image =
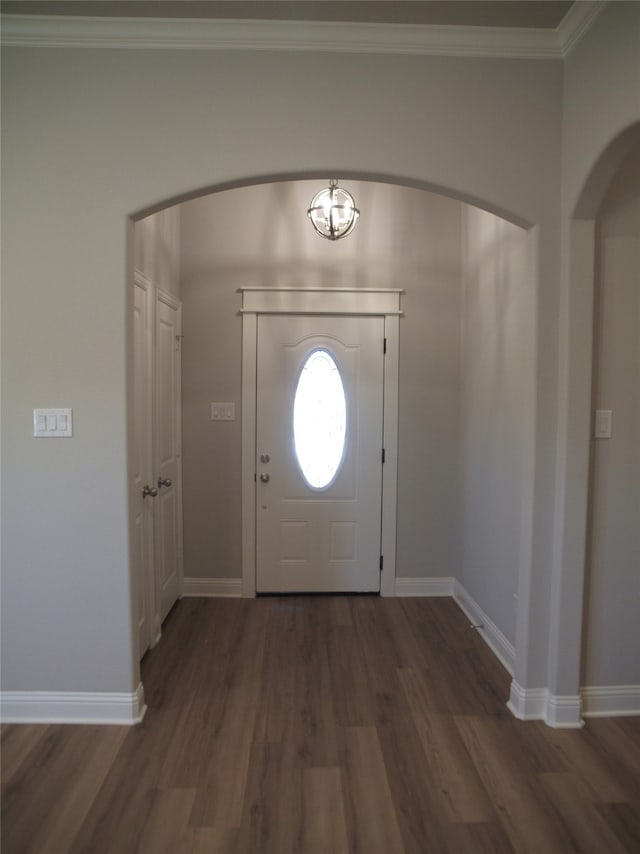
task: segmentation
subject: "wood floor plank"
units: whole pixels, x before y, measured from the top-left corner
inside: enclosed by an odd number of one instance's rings
[[[411,668],[401,670],[400,679],[408,701],[419,738],[429,766],[439,786],[443,811],[448,821],[476,824],[491,823],[496,820],[495,812],[488,795],[472,763],[452,716],[428,711],[426,683],[420,678],[420,672]]]
[[[409,667],[428,667],[428,657],[425,646],[417,629],[423,617],[421,612],[416,612],[414,618],[407,619],[406,608],[406,600],[396,599],[384,599],[384,603],[390,603],[384,607],[383,614],[386,625],[385,644],[388,649],[394,653],[396,663],[398,668]]]
[[[467,717],[456,717],[456,722],[474,765],[494,805],[500,823],[515,850],[521,854],[563,854],[574,849],[570,833],[562,822],[550,822],[546,802],[538,797],[533,776],[503,737],[505,727],[498,727],[492,719]]]
[[[601,758],[603,766],[620,781],[640,810],[640,717],[620,717],[607,719],[590,718],[587,723],[586,732],[589,745]]]
[[[616,836],[626,852],[640,852],[640,810],[636,809],[629,803],[597,803],[596,808]]]
[[[604,851],[608,854],[625,854],[625,847],[598,811],[594,809],[588,790],[572,772],[540,774],[539,779],[549,795],[549,799],[557,813],[561,815],[563,823],[567,828],[572,839],[575,850],[597,854]]]
[[[240,850],[237,846],[237,839],[238,831],[225,828],[196,828],[189,826],[183,832],[175,852],[182,854],[239,854]]]
[[[101,767],[102,757],[98,756],[95,767],[92,762],[98,749],[105,747],[108,768],[115,752],[120,749],[127,729],[113,728],[105,733],[100,727],[84,727],[80,733],[69,727],[51,725],[42,735],[28,757],[2,788],[3,817],[2,834],[4,850],[19,850],[29,842],[36,850],[46,850],[46,834],[49,830],[64,845],[73,839],[92,801],[92,792],[78,790],[78,779],[70,777],[70,768],[83,776],[82,782],[92,787],[100,788],[106,768]],[[25,796],[38,819],[35,825],[29,812],[22,809]],[[90,771],[85,775],[87,763],[91,765]]]
[[[213,814],[225,815],[227,827],[239,824],[239,812],[243,798],[249,750],[254,726],[255,711],[260,690],[262,661],[258,651],[263,650],[266,610],[260,606],[251,618],[249,609],[237,608],[232,630],[235,640],[233,647],[224,649],[217,664],[211,666],[206,656],[200,658],[202,667],[192,675],[192,684],[184,687],[191,697],[190,723],[181,721],[180,738],[172,738],[168,743],[157,784],[163,788],[192,787],[207,790],[208,818],[201,821],[203,826],[217,823]],[[205,799],[201,798],[197,800],[201,809]],[[209,797],[215,790],[218,794],[213,798]]]
[[[260,694],[261,701],[257,710],[255,738],[260,741],[277,744],[281,743],[291,730],[295,716],[295,689],[296,671],[301,657],[297,635],[297,597],[287,597],[279,602],[271,598],[265,633]]]
[[[343,784],[345,795],[345,814],[349,843],[349,851],[359,854],[405,854],[404,845],[398,822],[394,802],[386,775],[386,769],[376,728],[370,727],[346,727],[343,733]]]
[[[119,844],[122,850],[135,850],[153,803],[153,791],[157,788],[163,757],[164,745],[170,742],[171,735],[157,715],[147,713],[142,723],[129,729],[96,797],[93,802],[69,850],[75,854],[88,851],[117,852]]]
[[[251,740],[255,715],[255,705],[230,702],[232,709],[220,727],[203,742],[203,757],[198,763],[198,774],[193,776],[197,781],[197,795],[190,823],[195,826],[215,826],[236,828],[240,826],[249,762]]]
[[[127,727],[87,727],[80,738],[74,739],[79,749],[74,756],[67,755],[63,761],[64,766],[61,770],[63,785],[60,795],[52,804],[52,808],[33,831],[32,844],[36,850],[62,852],[66,850],[70,840],[75,840],[84,819],[98,794],[128,731]],[[70,767],[76,769],[72,775],[67,772]]]
[[[485,854],[517,854],[504,831],[498,822],[489,823],[453,823],[444,828],[444,843],[443,854]]]
[[[152,803],[136,850],[138,854],[174,854],[180,847],[188,820],[193,808],[195,793],[195,789],[157,789],[152,791]]]
[[[593,724],[589,721],[583,731],[556,730],[548,733],[547,738],[553,746],[566,769],[571,769],[583,779],[591,791],[594,801],[609,803],[623,802],[627,797],[627,789],[620,775],[621,769],[624,773],[624,757],[613,766],[609,757],[603,750],[599,750],[593,736]]]
[[[375,718],[375,699],[366,664],[354,626],[338,626],[328,644],[327,649],[332,685],[332,694],[336,719],[338,724],[344,727],[373,725]]]
[[[0,780],[4,783],[14,777],[22,763],[36,747],[47,732],[49,725],[40,725],[22,726],[13,724],[3,726],[0,747],[1,762],[0,767]]]
[[[444,799],[440,784],[422,749],[412,716],[403,696],[386,694],[378,696],[379,711],[377,722],[377,731],[389,784],[402,837],[405,854],[421,854],[425,851],[442,851],[444,847],[442,831]]]
[[[316,768],[304,768],[302,779],[303,790],[302,803],[302,830],[300,842],[300,851],[306,854],[350,854],[344,812],[344,800],[340,767]]]
[[[300,841],[302,834],[302,779],[303,769],[290,761],[291,754],[280,744],[254,742],[242,821],[237,838],[238,852],[259,852],[263,854],[278,854],[300,851]]]
[[[365,599],[354,602],[354,633],[366,665],[369,683],[374,693],[399,692],[398,669],[405,663],[404,644],[412,643],[406,639],[410,632],[399,630],[398,624],[402,625],[404,621],[398,621],[388,603],[396,604],[398,600],[384,600],[378,605],[379,600]]]

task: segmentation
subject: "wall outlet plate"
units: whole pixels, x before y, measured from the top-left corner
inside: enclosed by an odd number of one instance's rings
[[[612,410],[596,410],[595,417],[594,438],[598,439],[611,438],[612,436]]]

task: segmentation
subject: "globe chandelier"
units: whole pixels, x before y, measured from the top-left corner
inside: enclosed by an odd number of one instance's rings
[[[307,213],[317,233],[323,237],[333,241],[343,238],[352,232],[354,228],[360,213],[351,194],[337,185],[337,180],[332,179],[328,188],[323,189],[314,196]]]

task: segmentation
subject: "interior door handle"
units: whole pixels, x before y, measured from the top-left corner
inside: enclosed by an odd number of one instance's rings
[[[158,495],[158,489],[154,487],[149,487],[149,485],[145,485],[142,490],[142,496],[143,498],[148,496],[155,497]]]
[[[158,487],[160,487],[164,486],[169,487],[173,484],[171,478],[165,478],[159,477],[158,480]]]
[[[268,483],[270,479],[270,478],[269,474],[265,473],[261,473],[260,476],[260,481],[263,483]]]

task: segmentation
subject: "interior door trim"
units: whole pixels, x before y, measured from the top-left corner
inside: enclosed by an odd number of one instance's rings
[[[401,289],[313,288],[255,288],[241,288],[242,340],[242,596],[251,599],[256,596],[256,509],[255,505],[256,441],[257,327],[259,314],[285,314],[362,316],[373,315],[384,317],[386,352],[384,364],[383,427],[385,462],[383,468],[381,541],[384,562],[379,593],[383,596],[395,596],[397,496],[399,329]]]

